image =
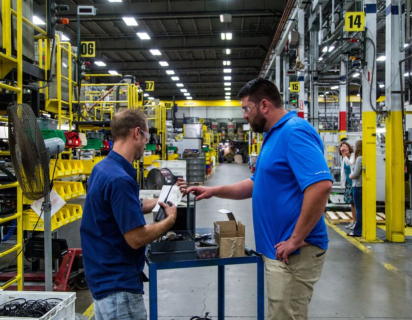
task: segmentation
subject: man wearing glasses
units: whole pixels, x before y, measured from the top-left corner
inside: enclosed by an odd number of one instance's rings
[[[186,191],[195,193],[197,200],[206,199],[214,196],[222,198],[240,200],[252,197],[255,240],[257,251],[263,254],[267,281],[268,309],[268,320],[306,320],[308,315],[308,306],[313,294],[314,284],[319,280],[323,266],[328,242],[328,238],[323,214],[332,185],[332,178],[323,155],[323,144],[317,132],[307,121],[298,117],[295,111],[287,112],[284,108],[278,89],[273,83],[262,78],[257,78],[246,84],[241,90],[238,95],[242,102],[244,117],[250,124],[253,131],[259,133],[266,133],[256,165],[256,173],[250,178],[232,185],[212,187],[191,187]]]
[[[156,204],[157,199],[139,201],[139,193],[140,187],[137,181],[137,171],[133,168],[132,161],[140,159],[150,138],[145,115],[141,111],[125,109],[115,114],[111,122],[111,131],[114,143],[113,149],[105,159],[95,165],[89,179],[80,232],[82,245],[86,279],[94,300],[95,320],[122,319],[146,320],[147,316],[143,300],[143,286],[142,273],[145,261],[145,245],[162,236],[175,224],[177,210],[175,205],[171,206],[161,203],[167,217],[162,221],[155,224],[146,225],[143,213],[150,213]],[[181,180],[177,183],[183,193],[185,190],[185,181]]]

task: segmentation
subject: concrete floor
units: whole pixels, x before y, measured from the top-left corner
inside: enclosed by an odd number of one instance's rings
[[[405,244],[382,243],[378,244],[353,244],[338,230],[347,230],[342,226],[328,226],[330,244],[322,277],[316,286],[309,314],[309,319],[412,319],[412,239],[408,238]],[[182,320],[202,315],[207,311],[217,320],[217,268],[197,268],[194,269],[158,271],[158,286],[159,320]],[[226,319],[256,319],[256,267],[251,265],[226,267]],[[251,209],[251,200],[235,201],[216,198],[199,202],[197,208],[197,228],[213,228],[213,221],[226,219],[218,210],[224,208],[233,211],[237,219],[246,224],[246,245],[254,249],[255,245]],[[252,176],[247,165],[231,164],[220,164],[205,185],[209,186],[233,183]],[[59,236],[67,239],[70,247],[80,247],[79,227],[81,222],[77,221],[60,229]],[[92,300],[90,291],[77,291],[76,312],[82,314],[89,308],[88,317],[93,319],[90,307]],[[147,215],[147,222],[151,223],[151,215]],[[145,302],[148,308],[148,295],[146,293]],[[148,292],[148,287],[145,283],[145,291]],[[384,231],[379,229],[380,237]],[[268,194],[274,191],[268,190]]]

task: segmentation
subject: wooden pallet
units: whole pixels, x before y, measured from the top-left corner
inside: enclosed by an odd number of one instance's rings
[[[352,214],[350,211],[346,212],[340,211],[333,212],[331,211],[327,211],[326,213],[326,217],[332,224],[349,223],[352,221]],[[376,220],[377,224],[384,224],[386,223],[385,218],[385,214],[377,211],[376,216]]]

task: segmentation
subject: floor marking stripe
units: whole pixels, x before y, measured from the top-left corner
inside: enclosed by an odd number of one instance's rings
[[[351,243],[362,251],[366,253],[372,253],[372,251],[352,237],[347,236],[347,233],[343,231],[342,230],[325,219],[326,224],[334,230],[339,234],[345,239]]]
[[[90,320],[93,317],[95,313],[94,312],[94,304],[93,302],[83,314],[85,316],[89,318]]]

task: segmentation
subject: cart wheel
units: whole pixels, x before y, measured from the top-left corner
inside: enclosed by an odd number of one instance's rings
[[[83,274],[76,276],[74,283],[76,288],[80,290],[84,290],[89,288],[88,287],[85,277],[85,275]]]

